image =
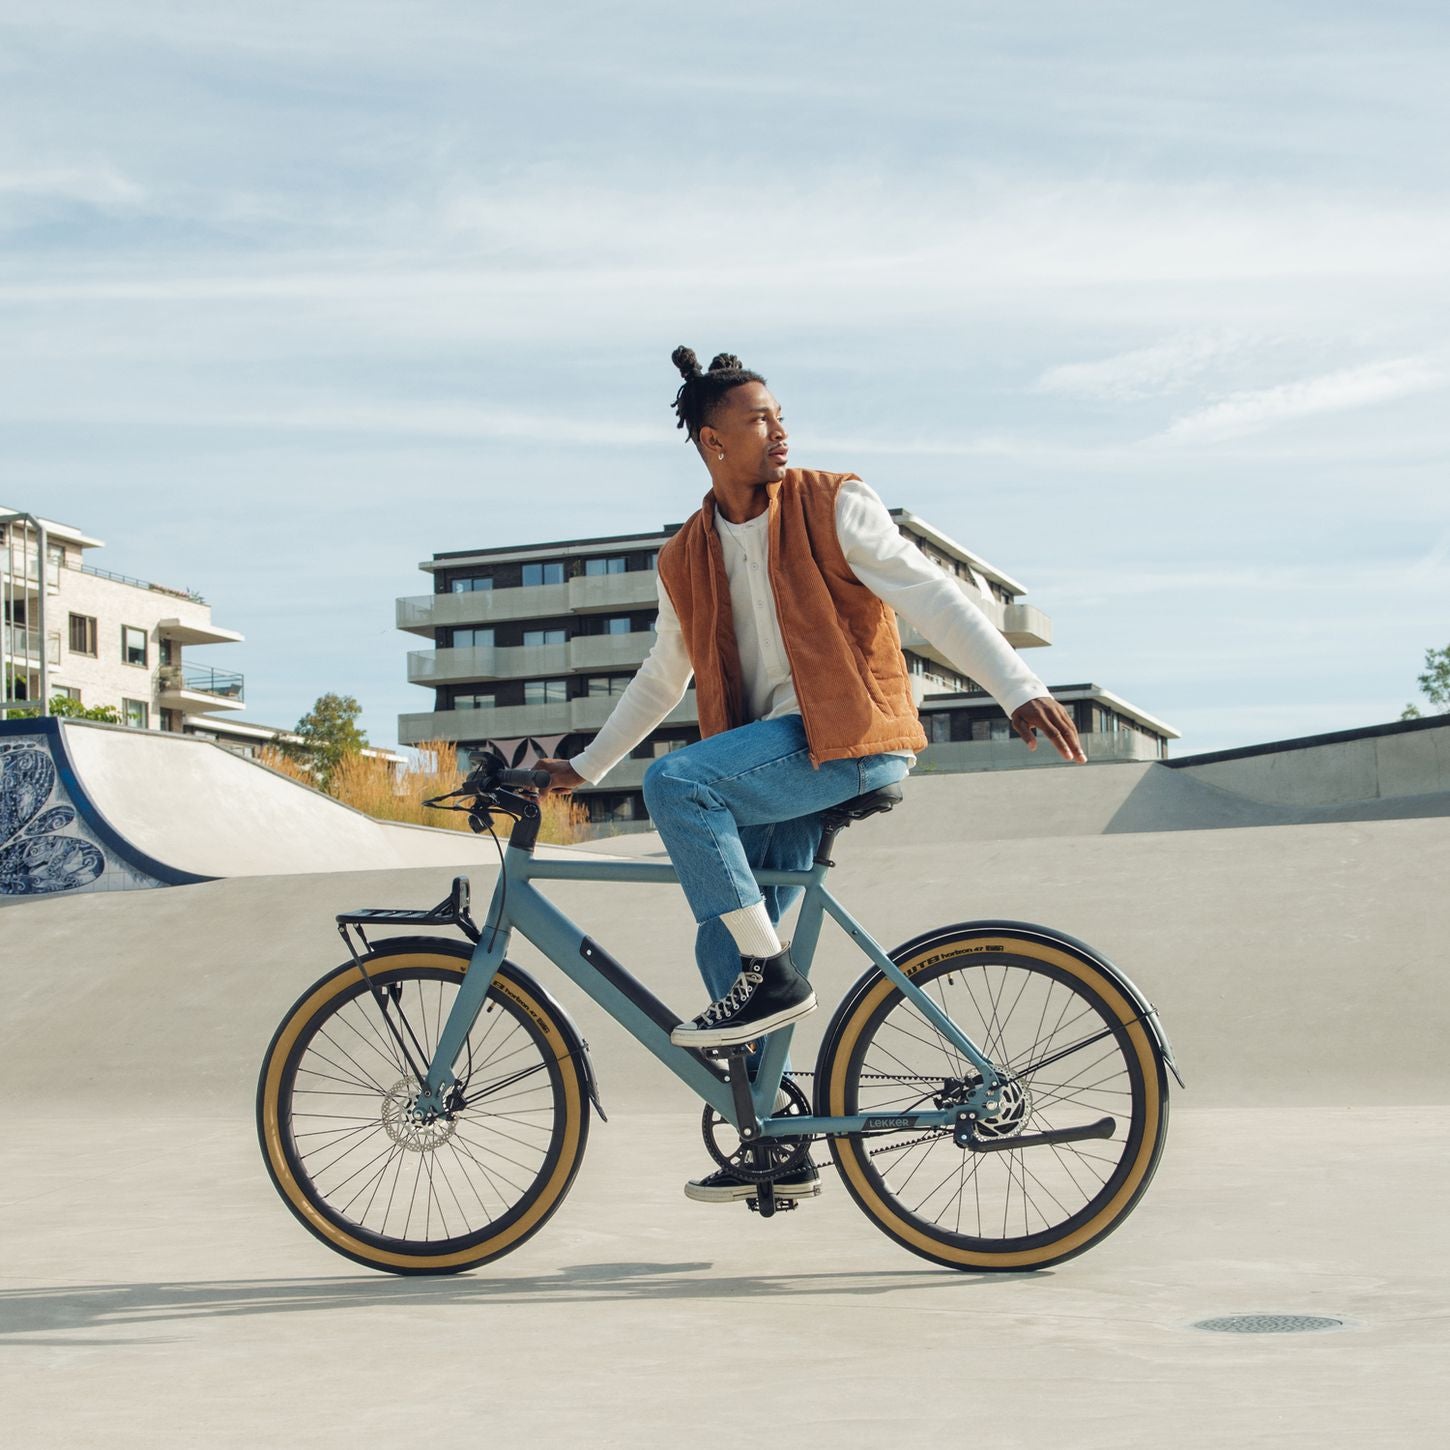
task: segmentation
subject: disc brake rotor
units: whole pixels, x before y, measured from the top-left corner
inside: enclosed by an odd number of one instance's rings
[[[413,1110],[422,1088],[417,1078],[410,1075],[398,1081],[382,1099],[382,1126],[391,1140],[405,1151],[416,1152],[432,1151],[451,1139],[456,1129],[456,1120],[452,1117],[420,1118]]]

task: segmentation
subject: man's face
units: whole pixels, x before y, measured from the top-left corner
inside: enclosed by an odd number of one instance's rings
[[[778,481],[785,475],[788,458],[788,437],[780,407],[766,386],[752,381],[731,389],[718,404],[712,422],[701,430],[702,450],[712,467],[718,460],[717,454],[723,451],[726,456],[722,465],[734,478],[763,484]]]

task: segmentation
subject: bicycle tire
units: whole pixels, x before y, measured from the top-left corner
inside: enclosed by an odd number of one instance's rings
[[[1136,1005],[1109,972],[1066,944],[988,925],[963,925],[918,937],[891,957],[1025,1092],[1017,1134],[1080,1125],[1106,1115],[1116,1122],[1112,1138],[983,1153],[956,1147],[950,1131],[838,1135],[829,1140],[835,1166],[853,1200],[884,1233],[912,1252],[944,1266],[981,1272],[1041,1269],[1081,1254],[1119,1226],[1140,1200],[1157,1168],[1167,1133],[1168,1096],[1165,1062]],[[976,1078],[971,1069],[886,976],[873,968],[848,994],[826,1034],[817,1067],[818,1113],[899,1113],[950,1104],[948,1085]]]
[[[464,1107],[428,1126],[405,1112],[417,1082],[367,980],[390,1000],[396,1025],[417,1037],[414,1058],[430,1053],[471,956],[465,944],[421,937],[381,943],[358,963],[346,962],[308,988],[283,1018],[264,1057],[258,1083],[257,1122],[263,1157],[277,1191],[300,1222],[329,1248],[356,1262],[394,1274],[448,1274],[474,1268],[520,1246],[554,1214],[574,1182],[588,1138],[588,1103],[582,1044],[567,1018],[528,975],[508,961],[502,964],[455,1068],[473,1087]]]

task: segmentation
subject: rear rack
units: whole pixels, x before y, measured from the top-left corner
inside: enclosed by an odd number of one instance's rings
[[[477,942],[481,934],[469,914],[470,895],[468,878],[459,875],[453,879],[450,895],[432,908],[365,908],[338,914],[336,920],[340,934],[355,958],[357,954],[350,937],[349,928],[355,927],[365,949],[369,946],[363,928],[371,926],[456,927],[472,941]]]

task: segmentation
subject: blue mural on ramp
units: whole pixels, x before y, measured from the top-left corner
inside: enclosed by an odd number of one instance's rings
[[[61,722],[51,717],[0,721],[0,902],[76,893],[122,891],[211,880],[169,867],[131,845],[95,807],[71,765]]]
[[[0,748],[0,858],[0,894],[9,896],[46,894],[80,889],[94,883],[106,870],[105,854],[97,845],[65,830],[75,825],[77,815],[71,804],[54,805],[58,775],[48,753],[34,745],[16,743]]]

